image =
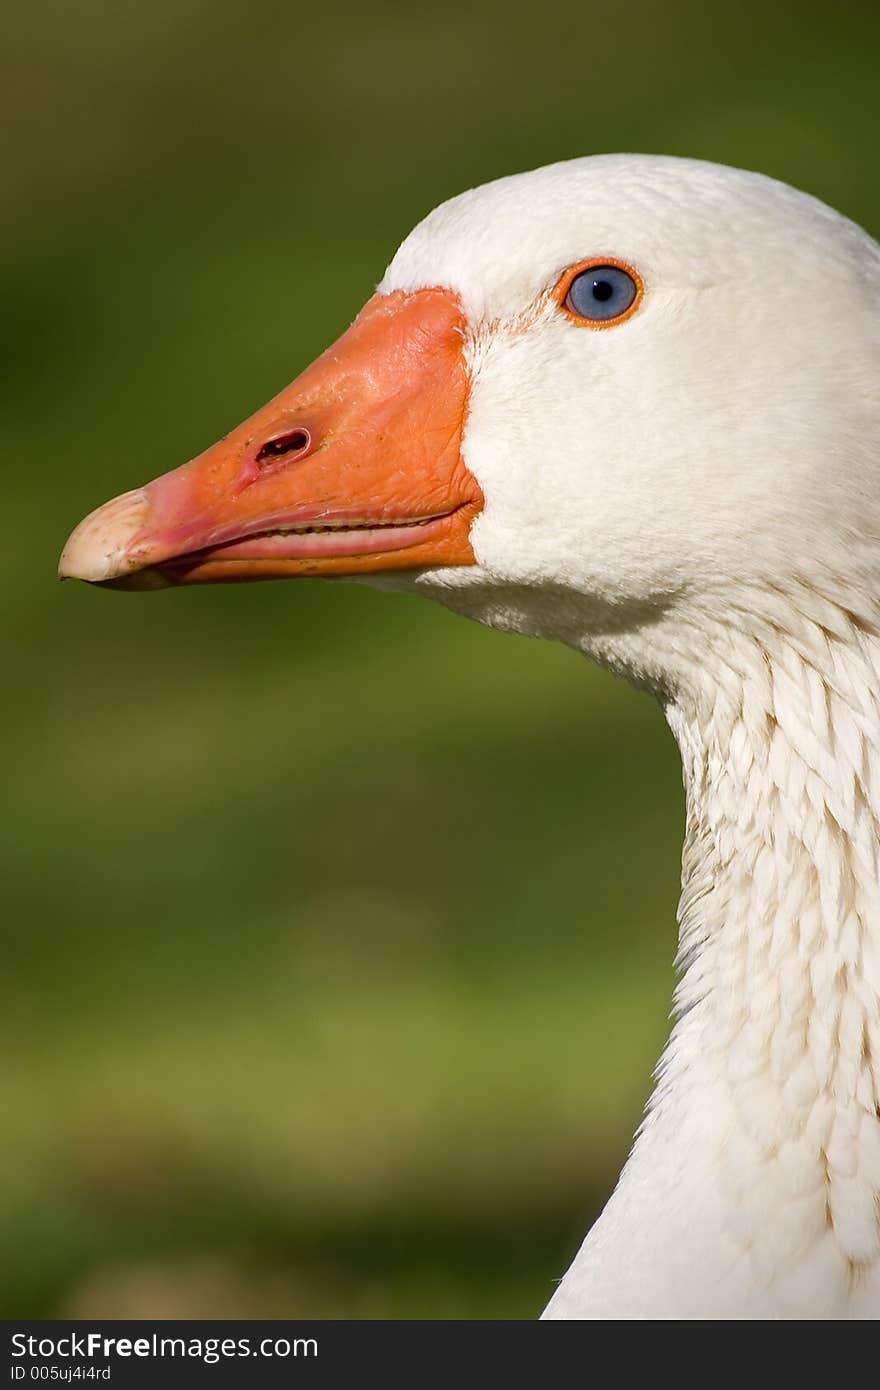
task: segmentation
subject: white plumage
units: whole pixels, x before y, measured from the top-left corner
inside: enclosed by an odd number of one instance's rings
[[[880,249],[862,230],[815,200],[761,176],[691,161],[624,156],[577,160],[477,189],[437,209],[405,241],[382,282],[385,290],[441,283],[459,291],[470,317],[472,384],[463,455],[487,499],[471,533],[479,567],[424,575],[416,586],[483,623],[570,643],[659,695],[681,750],[687,795],[677,1019],[647,1115],[616,1190],[547,1308],[547,1318],[823,1318],[880,1316],[880,459]],[[645,303],[632,319],[609,332],[571,332],[541,295],[562,268],[586,255],[619,257],[637,267],[646,284]]]

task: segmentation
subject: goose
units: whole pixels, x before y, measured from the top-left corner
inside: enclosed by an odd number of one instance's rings
[[[544,1310],[546,1319],[824,1319],[880,1317],[880,337],[880,247],[859,227],[813,197],[760,174],[672,156],[596,155],[501,179],[441,203],[404,239],[373,296],[343,336],[272,401],[195,460],[98,508],[75,529],[61,556],[60,575],[124,589],[294,576],[342,576],[425,595],[486,626],[568,644],[656,697],[680,747],[686,796],[676,989],[671,1033],[656,1072],[656,1085],[615,1190]]]

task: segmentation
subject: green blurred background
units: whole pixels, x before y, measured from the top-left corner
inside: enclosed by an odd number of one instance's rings
[[[880,207],[876,176],[876,5],[500,3],[276,5],[260,0],[178,0],[129,5],[37,1],[8,18],[1,84],[9,139],[4,176],[4,451],[5,771],[0,1200],[2,1311],[8,1316],[534,1316],[608,1192],[636,1124],[667,1024],[682,806],[676,753],[656,708],[565,650],[489,634],[420,601],[318,582],[125,595],[54,583],[55,559],[70,527],[95,504],[188,458],[275,392],[343,328],[372,289],[401,236],[435,203],[477,182],[568,156],[623,148],[689,154],[765,170],[823,197],[877,231]]]

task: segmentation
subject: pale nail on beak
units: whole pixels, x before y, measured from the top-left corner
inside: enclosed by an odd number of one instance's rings
[[[139,567],[138,562],[130,552],[131,541],[143,529],[149,510],[148,494],[142,489],[136,489],[114,498],[88,515],[71,534],[60,557],[58,573],[60,579],[72,578],[98,583],[116,579]]]

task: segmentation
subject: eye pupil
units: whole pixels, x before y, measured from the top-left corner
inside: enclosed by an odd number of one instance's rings
[[[637,281],[623,266],[611,264],[595,264],[586,266],[580,273],[574,274],[569,283],[564,304],[571,314],[583,321],[600,324],[615,321],[626,314],[635,303],[639,292]]]

